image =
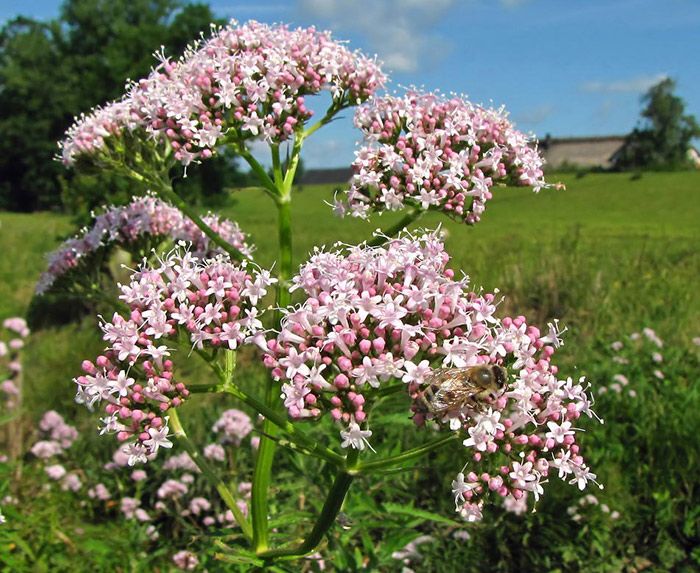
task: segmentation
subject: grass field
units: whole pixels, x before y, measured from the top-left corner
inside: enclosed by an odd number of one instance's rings
[[[453,256],[453,268],[466,271],[474,285],[500,289],[506,311],[528,316],[529,322],[542,325],[558,316],[569,329],[558,363],[570,367],[576,364],[581,373],[593,374],[593,384],[602,383],[612,372],[600,370],[598,350],[629,333],[651,325],[672,348],[687,348],[692,338],[700,335],[700,296],[697,281],[700,274],[700,173],[647,173],[637,180],[622,174],[593,174],[578,178],[572,175],[552,176],[551,180],[561,179],[568,187],[565,191],[544,191],[537,195],[526,189],[497,189],[481,223],[471,229],[432,212],[413,226],[432,228],[440,224],[448,234],[448,250]],[[37,332],[25,353],[26,404],[28,417],[35,419],[47,408],[57,408],[70,416],[79,412],[78,422],[93,429],[95,421],[72,403],[73,386],[70,382],[83,358],[94,355],[102,346],[92,317],[80,324]],[[0,318],[24,312],[32,296],[33,286],[43,267],[45,254],[73,229],[67,216],[45,213],[31,215],[0,213]],[[293,205],[295,262],[299,263],[314,246],[340,241],[356,243],[370,237],[376,227],[388,227],[400,217],[394,214],[367,221],[335,219],[325,201],[332,200],[333,187],[307,187],[295,196]],[[259,190],[233,191],[230,203],[219,212],[239,222],[257,246],[256,260],[265,267],[273,263],[276,256],[276,213],[272,202]],[[602,471],[611,491],[632,508],[639,503],[626,492],[618,461],[608,461]],[[630,522],[627,543],[634,545],[652,541],[634,537],[638,521]],[[675,495],[655,484],[651,504]],[[534,540],[547,515],[546,506],[540,522],[529,521]],[[645,443],[646,450],[671,448],[673,437],[669,442]],[[678,363],[688,363],[681,350],[677,350]],[[512,535],[519,540],[523,535],[516,527]],[[657,461],[648,460],[648,475]],[[616,547],[613,535],[605,547]],[[671,503],[665,511],[678,511]],[[684,381],[691,377],[683,371]]]
[[[449,232],[448,246],[455,259],[455,266],[463,268],[478,283],[493,287],[496,279],[503,276],[499,269],[520,259],[523,263],[539,250],[573,238],[585,242],[585,250],[620,264],[623,259],[659,245],[696,247],[700,237],[700,173],[647,173],[636,181],[623,174],[593,174],[578,178],[568,175],[552,178],[561,180],[568,186],[566,191],[544,191],[537,196],[527,189],[497,189],[481,223],[471,228],[450,221],[438,214],[432,212],[413,226],[432,228],[440,224]],[[71,228],[69,217],[50,213],[23,214],[0,213],[0,245],[3,255],[0,259],[0,315],[23,311],[28,302],[35,282],[44,264],[44,256]],[[325,202],[332,200],[333,186],[306,187],[295,196],[293,205],[295,257],[298,261],[316,245],[329,244],[335,241],[356,242],[369,237],[375,228],[388,226],[400,218],[392,213],[366,221],[334,218]],[[231,205],[219,210],[225,215],[238,221],[257,246],[256,257],[261,265],[270,265],[275,259],[276,214],[271,202],[260,190],[233,191]]]
[[[544,191],[537,196],[527,189],[498,189],[481,223],[471,228],[453,222],[434,212],[412,225],[433,228],[440,224],[449,233],[448,248],[454,259],[454,266],[470,275],[474,284],[490,289],[498,286],[507,297],[520,304],[525,298],[537,298],[544,294],[525,290],[533,280],[548,283],[553,296],[575,278],[592,281],[586,289],[608,299],[618,287],[635,300],[637,290],[648,286],[661,293],[665,284],[697,277],[700,240],[700,173],[649,173],[634,181],[627,175],[592,174],[578,179],[568,174],[559,178],[568,186],[565,191]],[[0,316],[23,312],[31,297],[34,284],[43,267],[45,254],[72,230],[68,216],[46,213],[26,214],[0,213]],[[299,263],[314,246],[340,241],[355,243],[370,237],[375,228],[389,226],[400,217],[392,213],[366,221],[335,218],[324,201],[332,200],[333,187],[308,187],[296,195],[293,206],[295,259]],[[219,212],[238,221],[257,246],[256,258],[263,267],[275,262],[276,216],[273,204],[260,190],[233,191],[231,203]],[[683,301],[684,310],[699,312],[697,296]],[[582,284],[568,284],[570,288],[581,290]],[[561,307],[552,296],[548,303]],[[559,310],[574,312],[574,305]]]
[[[651,322],[665,335],[689,337],[697,335],[693,328],[700,313],[700,297],[692,287],[700,272],[700,173],[645,173],[639,180],[623,174],[591,174],[581,178],[570,175],[550,178],[566,183],[566,191],[546,190],[537,195],[524,188],[497,189],[480,224],[471,227],[455,223],[436,213],[430,213],[412,226],[431,228],[441,225],[448,234],[448,250],[452,254],[454,267],[468,273],[474,285],[501,289],[507,310],[526,315],[539,325],[556,316],[568,325],[573,342],[629,331]],[[47,213],[24,214],[0,213],[0,317],[24,312],[32,296],[33,286],[44,266],[45,254],[72,230],[69,216]],[[356,243],[370,237],[376,228],[389,226],[401,217],[391,213],[368,221],[335,218],[324,201],[332,201],[333,186],[305,187],[294,199],[293,213],[295,261],[300,262],[313,247],[338,241]],[[100,347],[90,323],[38,334],[28,350],[30,377],[38,388],[47,386],[57,391],[51,395],[65,404],[70,398],[70,379],[86,347]],[[260,190],[233,191],[230,204],[218,212],[239,222],[257,246],[256,259],[263,267],[273,263],[276,256],[276,212],[271,200]]]

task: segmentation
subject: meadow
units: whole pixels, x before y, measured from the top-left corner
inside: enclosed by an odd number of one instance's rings
[[[372,486],[373,496],[351,495],[346,510],[348,517],[369,516],[363,525],[337,531],[328,543],[337,570],[401,571],[402,559],[390,556],[421,533],[433,538],[420,547],[421,562],[404,557],[415,571],[694,571],[700,569],[700,462],[697,451],[700,399],[697,383],[700,319],[700,173],[676,173],[549,175],[566,184],[566,190],[546,190],[535,196],[530,189],[497,188],[481,223],[470,229],[431,212],[411,227],[444,228],[453,268],[465,271],[475,286],[501,289],[503,312],[515,312],[542,326],[557,317],[568,329],[558,362],[573,375],[586,375],[598,397],[604,427],[587,421],[585,445],[592,451],[591,462],[606,490],[581,506],[579,492],[554,489],[535,514],[515,516],[500,511],[466,531],[439,521],[438,513],[451,520],[447,454],[438,455],[407,475],[382,478]],[[41,472],[33,471],[31,456],[27,454],[19,505],[5,510],[8,520],[0,536],[0,561],[17,570],[60,570],[68,564],[81,562],[77,570],[168,570],[168,538],[126,559],[124,549],[139,542],[137,533],[63,495],[53,495],[41,486]],[[95,420],[73,404],[73,385],[81,360],[102,348],[94,316],[77,323],[34,332],[25,351],[25,417],[28,436],[44,411],[55,408],[77,426],[93,432]],[[0,213],[0,318],[25,313],[47,252],[74,229],[68,215]],[[314,247],[338,240],[357,243],[400,218],[389,215],[367,221],[337,219],[331,215],[332,185],[301,188],[293,200],[295,263],[301,262]],[[276,212],[270,200],[259,190],[233,190],[220,213],[237,221],[257,247],[256,260],[265,267],[275,261]],[[609,347],[613,341],[623,341],[629,386],[634,395],[610,387],[623,367]],[[648,339],[628,336],[650,327],[664,342],[663,365],[653,364]],[[400,521],[382,537],[371,525],[383,514],[399,515],[408,507],[409,522]],[[86,440],[87,455],[105,458],[97,439]],[[207,409],[219,406],[205,400],[190,406],[208,420]],[[386,438],[399,440],[408,427],[402,419]],[[216,571],[219,564],[211,559],[207,569]],[[281,476],[290,461],[283,458]],[[662,369],[663,380],[652,371]]]

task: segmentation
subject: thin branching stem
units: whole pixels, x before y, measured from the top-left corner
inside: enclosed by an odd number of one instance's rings
[[[418,220],[422,216],[425,211],[419,208],[414,208],[395,224],[388,228],[377,233],[374,239],[370,240],[367,244],[372,247],[381,246],[389,240],[394,237],[411,224]]]
[[[251,539],[253,534],[250,524],[239,507],[231,491],[223,480],[218,477],[213,469],[206,460],[199,452],[195,445],[189,439],[179,419],[176,409],[172,408],[169,413],[169,420],[170,426],[176,438],[183,446],[202,473],[206,480],[215,488],[226,505],[231,511],[236,521],[241,528],[243,534],[247,539]]]

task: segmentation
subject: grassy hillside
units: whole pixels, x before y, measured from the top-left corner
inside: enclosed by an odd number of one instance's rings
[[[667,280],[687,275],[689,281],[698,267],[698,248],[700,241],[700,173],[646,173],[637,181],[624,174],[594,174],[579,178],[567,174],[559,178],[568,186],[565,191],[548,190],[536,195],[527,189],[497,189],[482,221],[474,227],[457,224],[436,213],[431,213],[413,225],[431,228],[441,224],[449,234],[448,247],[454,258],[454,265],[469,274],[475,284],[489,288],[500,287],[508,297],[527,295],[528,278],[538,276],[559,290],[569,271],[598,281],[591,285],[610,297],[610,290],[619,287],[622,274],[637,272],[637,283],[629,294],[635,299],[634,289],[653,283],[657,289]],[[34,283],[43,267],[45,254],[71,229],[68,217],[48,213],[20,214],[0,213],[0,246],[4,255],[0,261],[0,316],[22,312],[30,298]],[[295,258],[300,262],[314,246],[339,241],[355,243],[370,237],[374,229],[389,226],[400,217],[391,213],[368,221],[335,218],[324,201],[332,201],[333,186],[306,187],[295,196],[293,207]],[[238,221],[257,246],[256,259],[264,266],[272,264],[276,256],[276,212],[273,204],[260,190],[233,191],[231,203],[220,212]],[[697,310],[696,298],[687,301]]]

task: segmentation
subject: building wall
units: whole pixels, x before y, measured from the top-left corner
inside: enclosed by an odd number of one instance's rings
[[[553,139],[542,142],[542,152],[549,168],[556,168],[564,164],[585,167],[611,167],[610,159],[621,146],[624,141],[624,137],[610,137],[608,138],[585,138]]]

